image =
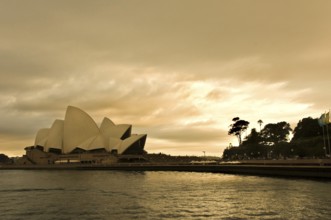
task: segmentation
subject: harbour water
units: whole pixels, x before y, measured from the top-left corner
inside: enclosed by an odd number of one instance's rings
[[[180,172],[139,172],[105,171],[47,170],[0,170],[0,207],[1,219],[153,219],[330,219],[331,213],[331,181],[325,181],[248,176],[206,173]]]

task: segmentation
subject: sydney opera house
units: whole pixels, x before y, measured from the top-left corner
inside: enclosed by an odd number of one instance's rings
[[[26,152],[23,163],[26,164],[46,164],[69,163],[110,163],[115,162],[120,158],[140,158],[144,153],[144,147],[147,135],[145,134],[131,134],[132,125],[128,124],[119,124],[117,125],[108,118],[105,117],[99,127],[93,119],[84,111],[76,107],[68,106],[66,112],[64,120],[56,119],[49,128],[42,128],[37,132],[34,145],[25,148]]]

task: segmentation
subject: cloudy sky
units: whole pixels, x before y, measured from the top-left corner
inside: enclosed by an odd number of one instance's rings
[[[262,119],[265,124],[286,121],[294,128],[299,120],[308,116],[319,117],[321,113],[330,108],[331,52],[331,0],[306,0],[150,0],[97,0],[93,1],[75,0],[28,0],[0,0],[0,152],[10,155],[23,155],[25,146],[33,145],[36,132],[41,128],[49,127],[55,119],[63,119],[67,105],[76,106],[86,111],[99,123],[105,115],[118,124],[125,123],[133,124],[133,133],[148,133],[145,149],[150,152],[160,152],[176,155],[204,155],[219,155],[230,143],[237,144],[236,138],[226,135],[232,118],[237,116],[250,122],[250,128],[258,127],[257,120]]]

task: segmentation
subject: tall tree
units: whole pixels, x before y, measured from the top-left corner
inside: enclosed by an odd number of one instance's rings
[[[293,132],[293,134],[294,134],[292,139],[291,142],[304,139],[316,137],[322,135],[322,129],[319,125],[318,123],[318,119],[314,119],[310,117],[306,118],[304,118],[298,122],[298,123]]]
[[[244,120],[240,120],[240,118],[238,117],[236,117],[232,119],[233,122],[235,122],[230,125],[230,130],[228,132],[229,135],[233,135],[237,136],[239,144],[240,147],[242,143],[242,133],[247,130],[249,123],[249,122]]]
[[[288,137],[290,133],[292,130],[289,123],[282,121],[284,122],[281,122],[274,124],[271,123],[266,125],[262,131],[260,133],[262,140],[263,143],[267,145],[276,145],[282,142],[284,142],[288,141]]]
[[[258,123],[260,126],[260,133],[261,131],[261,127],[263,123],[264,122],[260,119],[259,118]]]
[[[245,138],[247,139],[243,141],[243,145],[252,144],[252,145],[256,145],[260,144],[260,138],[259,134],[254,127],[252,130],[251,128],[251,133]]]

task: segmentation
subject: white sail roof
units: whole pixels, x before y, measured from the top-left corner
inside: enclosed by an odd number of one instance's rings
[[[86,113],[80,109],[72,106],[68,106],[65,117],[64,124],[63,148],[64,153],[68,153],[77,147],[86,140],[96,136],[99,134],[99,129],[97,125],[91,117]]]
[[[106,139],[110,137],[114,138],[118,138],[120,139],[125,138],[124,136],[127,132],[129,137],[131,134],[131,130],[132,126],[128,124],[122,124],[116,125],[109,119],[105,117],[102,122],[100,128],[100,130],[103,135]]]
[[[147,136],[146,134],[142,134],[140,135],[134,135],[122,141],[122,142],[118,150],[118,153],[121,154],[125,152],[127,150],[132,146],[138,142],[138,145],[140,141],[144,143],[140,143],[144,145],[145,144],[145,140],[144,140]]]
[[[83,141],[83,142],[79,144],[74,148],[79,148],[84,150],[88,150],[89,148],[89,147],[96,137],[94,136],[91,137]],[[71,149],[70,153],[72,151]]]
[[[100,131],[105,138],[108,139],[110,136],[111,138],[111,133],[115,126],[116,126],[109,118],[105,117],[102,122],[100,126]]]
[[[37,133],[35,140],[35,146],[39,145],[40,146],[45,146],[45,144],[46,144],[50,129],[48,128],[44,128],[40,129]]]
[[[107,143],[101,133],[96,136],[95,137],[86,150],[90,150],[103,148],[107,150],[108,150],[108,141]]]
[[[44,128],[39,130],[36,136],[35,145],[43,146],[45,151],[49,151],[50,148],[62,149],[62,153],[69,153],[78,148],[88,151],[103,148],[108,151],[115,150],[120,154],[130,149],[129,153],[143,149],[145,143],[146,135],[137,135],[131,136],[131,132],[132,126],[128,124],[121,124],[117,125],[108,118],[104,118],[99,128],[93,119],[86,113],[80,109],[72,106],[68,106],[64,120],[55,120],[50,128]]]
[[[45,147],[45,151],[48,151],[49,148],[53,148],[62,149],[63,141],[63,133],[64,121],[58,119],[54,121],[51,127],[49,132],[47,141]]]
[[[112,150],[118,150],[120,148],[122,141],[121,139],[115,138],[110,137],[109,140],[109,148],[110,152]]]

